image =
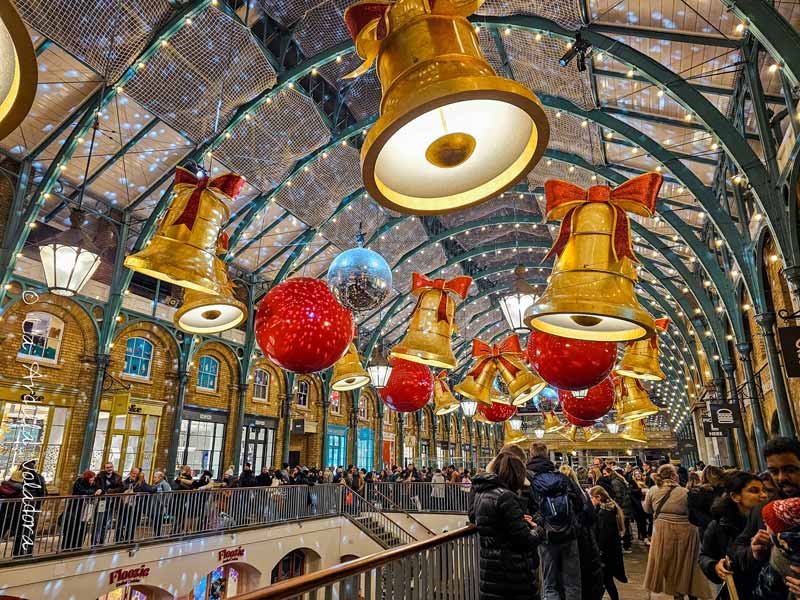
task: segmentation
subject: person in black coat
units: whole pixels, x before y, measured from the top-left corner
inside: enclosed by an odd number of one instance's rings
[[[501,452],[493,461],[493,472],[476,476],[472,483],[472,488],[475,492],[469,510],[469,520],[477,525],[480,547],[480,577],[479,600],[535,600],[539,598],[537,568],[535,551],[544,536],[544,530],[523,514],[517,492],[523,487],[526,476],[525,465],[515,456],[507,452]]]
[[[623,511],[602,486],[595,486],[590,490],[591,500],[595,508],[595,517],[594,532],[603,562],[603,580],[604,586],[611,600],[619,600],[619,594],[614,579],[627,584],[622,548],[622,537],[625,531],[625,519]]]
[[[701,569],[711,582],[721,584],[732,569],[728,559],[734,553],[733,542],[746,526],[749,513],[754,507],[759,506],[767,500],[767,494],[763,484],[758,476],[749,472],[740,471],[727,476],[724,483],[726,492],[711,506],[712,520],[708,525],[703,536],[699,558],[699,564]],[[734,581],[741,598],[751,598],[754,581],[743,573],[734,573]]]
[[[95,483],[96,476],[93,471],[87,470],[74,483],[71,494],[76,497],[66,499],[66,506],[62,517],[61,550],[66,551],[78,549],[82,547],[88,519],[88,512],[93,510],[91,497],[97,495],[98,489]]]
[[[238,482],[238,487],[254,487],[258,486],[257,479],[252,470],[250,463],[245,463],[242,471],[239,477]]]
[[[722,470],[713,465],[708,465],[702,473],[700,485],[689,490],[687,499],[690,523],[698,527],[702,540],[706,527],[713,521],[712,510],[713,503],[725,492]]]

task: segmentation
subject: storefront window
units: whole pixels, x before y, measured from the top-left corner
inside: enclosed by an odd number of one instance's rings
[[[35,460],[37,469],[44,477],[47,482],[53,482],[56,476],[69,413],[67,408],[43,406],[38,404],[15,402],[0,403],[0,480],[6,480],[19,464],[29,460]]]
[[[258,475],[262,467],[270,467],[274,466],[275,443],[275,437],[277,421],[271,422],[263,420],[248,418],[249,422],[242,428],[242,448],[239,464],[250,463],[254,472]]]
[[[357,461],[357,467],[369,470],[373,470],[374,454],[374,443],[373,430],[366,428],[360,428],[358,432]]]
[[[263,369],[255,369],[253,383],[253,400],[267,402],[269,397],[268,395],[269,389],[269,373]]]
[[[178,462],[177,468],[182,465],[188,465],[197,473],[207,470],[211,471],[215,479],[221,477],[222,463],[222,453],[224,446],[225,424],[227,416],[205,413],[198,411],[186,411],[187,418],[182,419],[180,428]]]
[[[326,466],[330,466],[334,467],[341,466],[346,466],[346,450],[347,444],[346,440],[347,434],[347,429],[343,427],[329,426],[329,430],[327,436],[327,447]]]
[[[271,583],[274,583],[299,576],[304,574],[305,570],[305,553],[301,550],[294,550],[283,557],[279,563],[274,568],[271,577]]]
[[[233,566],[220,566],[196,584],[191,594],[186,596],[182,596],[179,600],[222,600],[228,598],[232,598],[240,592],[240,573],[237,567]]]
[[[153,353],[153,347],[152,343],[145,339],[140,337],[132,337],[127,340],[126,344],[125,361],[123,369],[124,374],[145,379],[149,379],[150,375],[150,370]]]
[[[64,326],[63,321],[53,315],[43,312],[29,312],[23,322],[23,330],[22,341],[18,353],[18,357],[33,357],[44,363],[57,363],[58,354]]]
[[[219,367],[219,361],[211,356],[201,356],[199,360],[199,365],[197,387],[204,390],[213,391],[217,391],[217,382]]]

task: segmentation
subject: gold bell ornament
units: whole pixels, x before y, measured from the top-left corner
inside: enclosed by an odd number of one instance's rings
[[[175,197],[155,236],[144,249],[125,258],[124,264],[129,269],[179,286],[208,294],[219,294],[223,292],[224,281],[220,281],[216,252],[217,239],[229,217],[228,203],[238,195],[245,181],[243,177],[233,174],[225,174],[210,180],[204,175],[198,176],[179,166],[176,170],[174,189]]]
[[[363,64],[347,77],[360,76],[376,62],[382,89],[379,120],[370,128],[361,150],[362,175],[367,191],[378,203],[403,213],[430,214],[451,212],[493,198],[522,179],[541,158],[549,140],[549,125],[540,101],[530,90],[515,81],[498,77],[481,52],[478,34],[467,18],[482,4],[482,0],[365,0],[348,7],[343,16]]]
[[[583,430],[584,438],[587,443],[593,441],[598,438],[602,435],[602,431],[596,428],[588,427],[584,427]]]
[[[614,189],[604,186],[592,186],[587,190],[564,181],[550,180],[545,182],[547,220],[563,220],[558,236],[546,257],[557,256],[547,288],[538,301],[527,310],[525,320],[528,326],[550,334],[576,339],[611,342],[637,340],[648,337],[654,333],[654,320],[639,303],[634,288],[637,281],[635,266],[637,262],[632,249],[629,217],[625,211],[646,217],[653,216],[656,201],[663,179],[659,173],[649,173],[630,180]]]
[[[620,435],[624,439],[635,442],[643,443],[647,442],[647,437],[645,427],[645,419],[640,419],[626,423],[624,428]]]
[[[568,429],[565,431],[560,432],[560,436],[561,435],[568,440],[574,442],[576,441],[578,429],[578,426],[574,425],[570,425]]]
[[[38,76],[37,57],[29,32],[11,0],[0,0],[0,54],[3,58],[2,68],[0,68],[0,141],[22,124],[33,103],[37,92]]]
[[[339,391],[345,391],[360,388],[370,383],[371,379],[369,374],[362,365],[358,351],[354,343],[351,342],[346,353],[334,364],[331,385],[332,389]]]
[[[666,377],[659,364],[659,340],[658,333],[667,331],[670,321],[668,317],[655,319],[655,333],[647,339],[640,340],[627,343],[623,356],[616,370],[617,375],[652,381],[663,381]]]
[[[247,310],[245,305],[235,297],[233,284],[230,279],[226,265],[218,256],[214,262],[215,276],[220,285],[220,292],[216,294],[209,294],[188,288],[185,290],[183,303],[174,316],[174,323],[176,327],[188,333],[205,334],[222,332],[237,326],[247,318]],[[217,245],[217,255],[224,255],[228,249],[228,236],[224,231],[219,234]]]
[[[626,424],[660,412],[659,409],[650,399],[640,380],[629,377],[620,377],[615,379],[618,382],[617,387],[619,392],[617,402],[617,423],[622,424]]]
[[[515,428],[515,424],[511,423],[516,419],[509,419],[503,423],[504,439],[504,444],[521,444],[527,442],[527,436],[520,430]],[[520,426],[521,428],[521,420],[518,420]]]
[[[473,416],[473,421],[474,421],[491,425],[493,425],[494,424],[490,421],[479,412],[476,412]]]
[[[473,278],[465,276],[456,277],[450,280],[440,279],[431,280],[424,275],[414,272],[412,276],[411,293],[417,296],[417,300],[406,335],[400,343],[392,348],[391,355],[399,358],[440,368],[452,369],[458,364],[453,352],[451,343],[456,305],[453,296],[465,299]]]
[[[551,410],[543,413],[543,429],[545,433],[553,433],[559,431],[564,428],[564,424],[558,417],[554,411]]]
[[[447,382],[447,372],[443,370],[439,373],[434,382],[434,389],[433,393],[434,405],[434,415],[439,416],[444,415],[459,409],[461,405],[452,393]]]

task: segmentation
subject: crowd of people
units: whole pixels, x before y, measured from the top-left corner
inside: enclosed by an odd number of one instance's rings
[[[763,448],[767,470],[759,474],[698,463],[692,471],[665,459],[660,464],[626,465],[595,459],[592,465],[576,469],[551,463],[546,445],[536,441],[528,452],[515,445],[505,445],[484,471],[472,478],[469,518],[477,526],[480,543],[480,600],[531,600],[600,600],[606,592],[612,600],[620,598],[615,582],[627,582],[624,556],[631,548],[634,529],[648,555],[643,585],[647,591],[689,600],[736,596],[741,600],[798,600],[800,596],[800,442],[790,438],[773,438]]]

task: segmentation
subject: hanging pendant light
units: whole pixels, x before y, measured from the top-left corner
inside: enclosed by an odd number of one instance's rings
[[[39,253],[47,285],[51,293],[63,296],[72,296],[79,293],[101,264],[100,251],[84,229],[85,213],[81,208],[76,207],[71,210],[70,219],[70,227],[66,230],[58,233],[49,240],[42,242],[39,246]]]
[[[466,418],[467,417],[471,418],[476,415],[478,403],[476,401],[469,399],[462,399],[460,402],[462,412]]]
[[[0,139],[3,139],[22,123],[32,104],[37,91],[38,73],[36,54],[28,31],[16,10],[11,0],[0,0],[0,56],[2,60],[0,67]]]
[[[500,298],[499,302],[502,313],[511,330],[518,334],[523,333],[530,331],[523,321],[527,309],[535,303],[536,299],[534,288],[524,278],[524,274],[526,270],[524,266],[520,265],[514,269],[515,278],[510,293]]]
[[[620,429],[620,425],[615,422],[611,422],[606,424],[606,427],[609,433],[613,434],[617,434],[618,433]]]
[[[384,347],[380,345],[373,354],[369,365],[367,369],[373,386],[377,389],[385,388],[392,371],[392,366],[389,364]]]

